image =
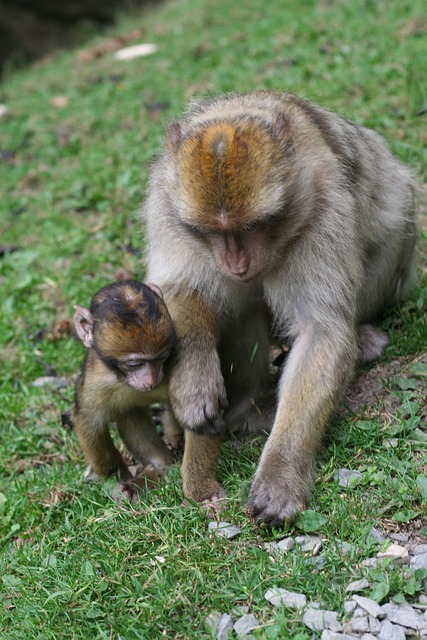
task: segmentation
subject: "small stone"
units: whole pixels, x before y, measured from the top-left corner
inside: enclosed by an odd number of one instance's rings
[[[231,615],[236,617],[237,616],[241,616],[248,613],[249,611],[249,606],[245,605],[239,605],[235,607],[234,607],[231,612]]]
[[[374,538],[378,541],[380,542],[384,542],[386,539],[386,538],[382,531],[374,527],[370,530],[369,535]]]
[[[368,615],[366,611],[366,610],[359,606],[357,606],[354,612],[353,617],[354,618],[360,617],[359,618],[365,617]]]
[[[208,531],[225,538],[230,539],[234,538],[242,532],[239,527],[230,523],[226,522],[216,522],[214,521],[209,523],[208,527]]]
[[[344,542],[339,542],[337,545],[341,552],[343,557],[346,556],[350,555],[353,549],[353,546],[348,543]]]
[[[376,618],[384,618],[385,615],[380,605],[375,601],[369,598],[356,595],[354,595],[353,600],[370,615]]]
[[[326,558],[324,555],[320,555],[315,557],[312,556],[308,558],[306,564],[311,566],[315,569],[319,571],[320,570],[325,566],[326,562]]]
[[[278,548],[281,552],[286,553],[295,547],[295,542],[293,538],[292,537],[288,537],[278,542],[277,545]]]
[[[409,534],[403,533],[392,533],[388,536],[393,540],[394,540],[398,542],[408,542],[409,538]]]
[[[424,605],[427,605],[427,596],[423,594],[419,596],[419,602]]]
[[[10,115],[10,111],[7,105],[3,104],[0,104],[0,119],[2,119],[7,117]]]
[[[276,587],[267,590],[264,597],[272,604],[278,607],[283,605],[289,608],[296,609],[301,609],[305,607],[307,602],[306,596],[302,594],[291,592],[283,588]]]
[[[225,613],[220,616],[217,627],[216,626],[217,638],[219,640],[226,640],[232,632],[233,628],[233,623],[231,615]]]
[[[409,605],[405,603],[397,604],[388,603],[382,606],[382,609],[386,616],[386,619],[395,624],[408,628],[416,630],[421,630],[425,628],[425,623],[422,616],[418,613]]]
[[[396,544],[392,544],[383,552],[378,552],[377,557],[381,559],[382,558],[388,558],[396,560],[400,559],[404,559],[408,558],[409,554],[408,550],[404,547]]]
[[[129,60],[139,57],[143,57],[151,55],[157,51],[157,45],[150,43],[143,43],[139,44],[133,45],[117,50],[114,54],[115,59],[120,61]]]
[[[361,640],[377,640],[375,635],[374,635],[370,633],[366,633],[361,636]]]
[[[363,560],[361,564],[366,567],[369,568],[376,568],[379,563],[379,559],[374,557],[372,557],[364,560]]]
[[[415,555],[410,559],[410,566],[413,571],[418,570],[416,569],[422,568],[427,569],[427,553],[423,553]]]
[[[344,601],[344,612],[347,614],[351,614],[355,611],[356,607],[357,606],[355,601],[353,600],[348,600]]]
[[[215,613],[210,613],[206,618],[206,622],[207,626],[211,629],[215,629],[216,630],[218,625],[221,614]]]
[[[369,630],[371,634],[376,635],[381,631],[381,624],[380,620],[370,615],[368,616],[369,626]]]
[[[269,554],[273,555],[277,554],[278,550],[278,545],[276,542],[272,541],[273,542],[264,542],[263,547]]]
[[[225,613],[210,613],[206,619],[206,623],[208,627],[216,632],[216,636],[218,640],[226,640],[232,632],[233,628],[233,623],[232,619],[230,615]]]
[[[334,478],[338,480],[339,487],[348,488],[355,484],[359,480],[363,477],[362,473],[356,470],[352,470],[341,468],[335,473]]]
[[[405,632],[401,626],[395,625],[388,620],[384,620],[381,624],[381,630],[377,637],[378,637],[378,640],[406,640]]]
[[[322,542],[320,538],[316,536],[310,536],[307,535],[303,536],[297,536],[294,541],[300,546],[303,553],[307,553],[312,552],[313,555],[317,555],[320,550],[322,546]]]
[[[345,633],[334,632],[329,630],[324,630],[321,636],[321,640],[359,640],[357,636]]]
[[[398,446],[398,442],[399,442],[397,438],[388,438],[383,440],[383,444],[384,448],[388,449],[397,448]]]
[[[234,623],[234,630],[237,635],[247,635],[254,629],[259,626],[259,622],[257,618],[251,614],[247,613],[239,619]]]
[[[414,555],[420,555],[427,554],[427,544],[421,544],[416,546],[415,546],[411,553]]]
[[[346,589],[346,593],[353,592],[357,592],[362,591],[370,587],[370,582],[366,579],[362,579],[360,580],[354,581],[349,584]]]
[[[326,610],[318,609],[314,609],[308,606],[303,615],[303,623],[313,631],[320,631],[326,629],[336,632],[342,631],[343,627],[338,621],[338,613]]]
[[[369,624],[369,620],[366,614],[364,616],[360,616],[354,617],[350,622],[350,628],[352,632],[359,633],[365,633],[370,631]]]

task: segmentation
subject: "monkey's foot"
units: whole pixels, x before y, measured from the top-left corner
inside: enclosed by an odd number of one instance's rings
[[[221,513],[227,505],[228,501],[224,491],[222,496],[212,496],[210,500],[203,501],[201,505],[206,511],[207,518],[210,520],[214,520],[218,518]]]
[[[91,465],[89,465],[85,468],[84,475],[84,481],[87,482],[93,482],[99,480],[100,480],[100,476],[94,471]]]
[[[208,498],[201,500],[196,501],[206,512],[208,519],[212,520],[217,518],[220,514],[222,510],[227,506],[228,500],[225,492],[218,483],[218,490],[214,493]],[[184,499],[182,504],[187,507],[190,503],[190,499]]]
[[[360,364],[365,364],[373,362],[382,356],[386,347],[390,343],[387,334],[381,330],[369,324],[359,325],[358,331],[359,347],[360,345],[361,353],[359,359]]]
[[[135,466],[138,473],[138,475],[130,480],[118,482],[113,490],[112,495],[114,501],[120,503],[127,501],[134,503],[138,500],[140,494],[150,488],[154,488],[163,477],[161,473],[153,467],[149,465],[141,469],[140,465]]]
[[[186,482],[184,477],[184,494],[188,499],[200,504],[209,503],[214,503],[225,498],[226,494],[224,490],[218,482],[213,478],[206,480],[206,481],[195,486],[189,486],[189,482]]]
[[[255,480],[251,489],[247,503],[247,510],[249,514],[255,521],[265,524],[270,527],[275,526],[279,527],[286,523],[290,523],[294,521],[299,511],[305,510],[306,506],[305,492],[300,490],[295,480],[289,483],[280,478],[274,478],[264,477],[261,473]]]
[[[169,450],[173,452],[173,453],[177,453],[182,454],[184,450],[184,437],[183,433],[176,435],[171,436],[170,434],[165,433],[162,437],[163,441]]]

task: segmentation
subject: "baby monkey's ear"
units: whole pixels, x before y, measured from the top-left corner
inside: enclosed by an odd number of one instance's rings
[[[93,319],[92,315],[88,309],[79,305],[74,305],[74,308],[76,311],[73,318],[76,331],[79,338],[82,342],[86,348],[90,348],[93,344]]]

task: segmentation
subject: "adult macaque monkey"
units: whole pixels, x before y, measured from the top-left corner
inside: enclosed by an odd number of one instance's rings
[[[148,276],[162,287],[178,336],[178,361],[170,382],[170,397],[175,414],[187,430],[183,469],[185,494],[200,501],[220,494],[213,459],[217,456],[225,421],[232,430],[237,407],[244,407],[264,389],[270,326],[264,322],[257,300],[263,297],[270,310],[276,334],[287,338],[292,346],[280,379],[275,419],[256,472],[247,505],[250,516],[273,526],[293,519],[304,506],[311,490],[316,451],[327,423],[354,372],[359,357],[366,362],[380,356],[386,343],[385,334],[365,324],[386,306],[402,298],[414,277],[413,257],[416,234],[413,179],[409,170],[395,159],[380,136],[293,95],[270,91],[258,91],[241,95],[230,95],[196,103],[185,116],[167,128],[164,150],[152,171],[145,208],[148,243]],[[238,385],[230,382],[231,371]],[[228,396],[229,410],[224,412]]]
[[[156,402],[166,402],[168,397],[167,382],[171,351],[175,344],[175,333],[173,324],[159,288],[132,280],[124,280],[104,286],[93,298],[89,309],[76,305],[74,319],[77,334],[87,350],[81,374],[77,382],[73,418],[75,430],[86,458],[95,472],[104,478],[114,475],[119,479],[121,492],[132,501],[136,497],[138,489],[165,474],[172,461],[172,454],[158,433],[151,419],[151,405]],[[134,479],[110,436],[109,426],[112,421],[116,422],[121,437],[136,460],[144,465],[141,475]],[[170,413],[165,416],[165,439],[175,445],[183,432]]]

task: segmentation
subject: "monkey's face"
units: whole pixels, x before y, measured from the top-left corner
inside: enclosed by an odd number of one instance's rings
[[[95,329],[95,348],[99,356],[108,367],[116,372],[119,379],[138,391],[147,392],[159,385],[164,375],[164,365],[170,354],[175,337],[173,326],[168,314],[164,314],[154,323],[150,323],[145,316],[140,323],[132,322],[123,323],[117,322],[112,323],[105,322]]]
[[[125,326],[117,324],[112,327],[104,324],[101,332],[95,331],[95,348],[98,355],[107,367],[116,373],[118,379],[137,391],[146,392],[150,391],[160,384],[164,375],[164,365],[170,354],[174,337],[173,333],[158,332],[158,336],[151,340],[146,326],[130,325]]]
[[[151,390],[158,386],[163,378],[164,374],[164,363],[169,354],[165,354],[161,359],[158,358],[151,360],[144,359],[144,354],[136,354],[123,361],[119,361],[118,365],[125,377],[126,382],[129,386],[137,391],[146,392]]]
[[[152,390],[160,383],[164,375],[164,365],[170,354],[175,342],[175,330],[170,315],[157,287],[130,280],[111,284],[101,289],[92,301],[93,318],[88,310],[83,320],[90,324],[90,338],[88,346],[92,345],[101,361],[116,374],[118,381],[125,383],[135,390],[144,392]],[[81,335],[82,340],[86,337]]]

